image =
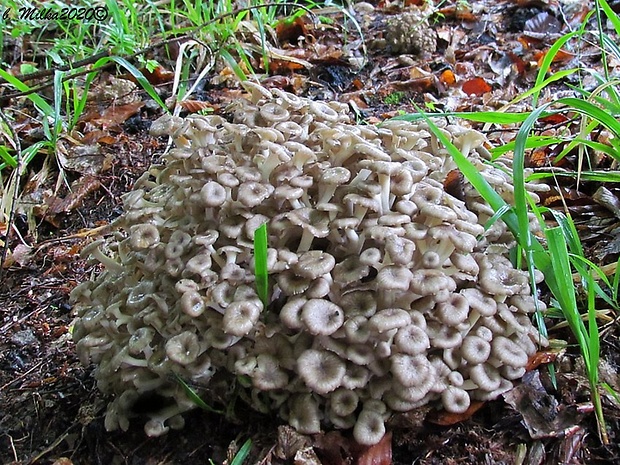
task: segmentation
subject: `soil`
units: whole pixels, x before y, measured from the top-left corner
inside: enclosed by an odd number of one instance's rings
[[[103,420],[107,400],[97,389],[92,375],[94,366],[83,366],[77,358],[69,329],[75,317],[68,299],[70,291],[97,270],[80,258],[79,251],[122,211],[120,198],[165,148],[165,141],[152,138],[148,133],[148,124],[160,114],[147,105],[110,132],[115,142],[98,144],[100,150],[112,160],[111,165],[93,175],[99,184],[64,211],[46,214],[23,208],[16,210],[15,227],[30,248],[25,256],[18,258],[19,235],[12,233],[7,240],[15,260],[4,268],[0,285],[0,462],[4,464],[178,464],[230,463],[239,447],[250,437],[253,445],[246,463],[342,464],[347,463],[389,463],[389,453],[394,464],[587,464],[620,463],[620,410],[618,402],[602,391],[610,445],[602,445],[575,343],[565,328],[552,329],[551,338],[569,342],[568,348],[548,356],[551,363],[541,363],[509,398],[488,402],[462,418],[448,418],[427,409],[396,416],[390,421],[388,443],[371,450],[356,447],[349,432],[329,432],[311,437],[298,437],[273,416],[259,414],[238,404],[225,416],[196,410],[187,416],[185,428],[154,439],[146,437],[139,421],[133,422],[127,432],[105,432]],[[368,39],[368,62],[360,71],[338,54],[326,59],[306,55],[313,64],[312,71],[299,70],[282,62],[267,80],[268,85],[281,85],[302,95],[353,102],[352,108],[370,123],[414,109],[412,102],[433,104],[437,109],[466,110],[498,107],[531,86],[536,74],[536,54],[547,49],[553,37],[533,38],[524,33],[528,21],[545,11],[557,18],[564,2],[471,2],[469,10],[455,10],[462,2],[446,2],[446,9],[432,26],[438,34],[437,48],[418,55],[394,55],[388,45]],[[601,378],[613,388],[619,388],[620,349],[618,342],[619,330],[612,314],[602,328],[601,353]],[[582,195],[580,205],[607,222],[605,232],[582,229],[589,250],[597,250],[599,239],[613,243],[616,219],[589,199],[594,186],[565,186]],[[360,22],[366,38],[383,36],[389,17],[399,13],[403,2],[374,2],[377,9],[364,15]],[[312,29],[309,23],[302,24],[331,54],[343,42],[341,31]],[[226,80],[204,91],[203,100],[221,103],[216,111],[237,94],[227,88],[237,86]],[[515,135],[495,132],[487,134],[498,143]],[[612,253],[598,255],[597,263],[613,262],[617,256]],[[69,182],[78,181],[85,174],[68,170]],[[557,70],[574,66],[573,57],[557,65]],[[446,69],[458,76],[457,84],[451,84]],[[56,179],[51,179],[37,189],[52,188]],[[34,173],[43,167],[36,160],[29,168]],[[582,14],[581,10],[565,17],[569,22]],[[472,92],[469,96],[461,91],[467,81]],[[591,2],[582,2],[581,9],[588,11]],[[68,195],[66,189],[59,190],[58,198]],[[476,78],[482,78],[491,90],[486,89]],[[554,367],[555,385],[552,381],[550,366]],[[24,105],[15,98],[11,105]],[[34,217],[35,229],[28,228]],[[310,448],[296,447],[295,441]]]

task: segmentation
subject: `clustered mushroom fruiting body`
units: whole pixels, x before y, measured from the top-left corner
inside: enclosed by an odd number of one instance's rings
[[[394,55],[405,53],[406,54],[422,55],[434,53],[437,46],[437,40],[435,30],[429,26],[428,19],[432,12],[428,9],[411,8],[389,18],[387,24],[385,41],[391,51]]]
[[[343,103],[313,101],[247,82],[250,97],[231,104],[231,122],[220,116],[162,117],[153,124],[152,134],[172,136],[177,146],[165,155],[165,164],[151,167],[124,198],[124,213],[116,222],[112,240],[96,242],[84,249],[105,267],[94,280],[81,284],[71,293],[79,314],[73,333],[82,362],[94,361],[99,389],[117,396],[108,406],[106,428],[127,428],[132,405],[147,392],[168,398],[166,408],[153,414],[145,428],[150,436],[183,426],[182,412],[195,407],[175,379],[177,375],[194,386],[208,386],[216,376],[243,377],[252,384],[246,397],[260,411],[274,411],[302,433],[317,433],[323,425],[352,429],[358,443],[375,444],[384,434],[387,416],[433,402],[452,412],[465,412],[472,399],[492,399],[511,388],[542,339],[528,317],[536,309],[525,272],[515,269],[506,256],[514,241],[500,220],[487,231],[482,226],[493,213],[473,188],[465,182],[459,199],[445,192],[442,181],[457,166],[424,124],[393,120],[376,127],[353,124]],[[462,150],[506,200],[512,195],[511,180],[501,167],[510,160],[489,163],[482,134],[460,126],[445,125],[442,131]],[[270,301],[265,309],[254,287],[253,234],[262,223],[268,224]]]

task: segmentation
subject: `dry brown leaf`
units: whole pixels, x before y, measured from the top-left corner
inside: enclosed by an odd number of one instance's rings
[[[392,465],[392,432],[387,432],[379,443],[366,448],[359,454],[355,463],[357,465]]]
[[[314,446],[318,453],[324,465],[347,465],[351,463],[351,440],[346,438],[340,431],[332,431],[325,434],[321,434],[314,437]]]
[[[161,66],[157,66],[153,71],[149,71],[149,70],[145,68],[141,68],[141,72],[152,85],[159,85],[164,84],[170,82],[174,79],[174,72],[166,69]]]
[[[547,393],[540,380],[540,375],[538,371],[526,372],[522,379],[522,383],[503,395],[506,402],[522,415],[524,424],[533,440],[554,437],[565,437],[573,435],[580,429],[578,425],[583,416],[574,406],[560,405],[555,397]]]
[[[467,81],[462,85],[462,89],[466,94],[471,95],[481,96],[486,93],[492,90],[491,86],[486,82],[484,78],[480,77],[476,77]]]
[[[279,459],[288,460],[295,456],[297,452],[309,446],[310,442],[309,438],[299,433],[289,425],[278,426],[278,438],[274,453]]]
[[[74,209],[80,206],[82,201],[86,196],[95,191],[98,190],[101,184],[99,180],[93,176],[85,175],[80,178],[72,187],[72,192],[63,199],[53,196],[46,200],[49,207],[47,214],[55,215],[60,213],[64,213]]]
[[[526,371],[531,371],[535,369],[542,364],[545,364],[553,362],[557,359],[558,353],[556,352],[543,351],[539,351],[530,357],[526,366]]]
[[[130,117],[134,115],[144,106],[144,102],[139,101],[137,102],[129,103],[124,105],[112,106],[105,110],[101,116],[96,121],[103,129],[113,125],[119,125],[125,122]]]
[[[448,173],[443,183],[445,192],[461,200],[465,200],[465,187],[464,183],[465,181],[464,176],[460,170],[454,169]]]
[[[208,102],[193,100],[185,100],[178,103],[182,108],[190,113],[196,113],[205,110],[213,110],[214,106]]]
[[[289,19],[280,20],[275,27],[276,34],[280,43],[288,42],[289,43],[296,44],[301,37],[309,37],[309,31],[305,24],[304,17],[297,17],[292,21]]]
[[[294,460],[294,465],[323,465],[316,454],[316,453],[312,447],[308,447],[299,450],[295,455]]]
[[[431,423],[443,426],[450,426],[467,420],[485,404],[485,402],[479,401],[472,401],[469,408],[464,413],[453,413],[445,411],[431,411],[427,417],[426,420]]]

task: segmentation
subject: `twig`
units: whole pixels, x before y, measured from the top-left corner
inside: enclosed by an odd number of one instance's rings
[[[4,390],[6,388],[12,384],[27,376],[30,373],[41,366],[43,363],[43,361],[41,361],[28,370],[24,373],[6,383],[2,386],[0,386],[0,391]]]

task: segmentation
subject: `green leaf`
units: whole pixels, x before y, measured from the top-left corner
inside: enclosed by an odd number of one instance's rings
[[[575,292],[566,240],[562,231],[561,227],[546,228],[545,233],[551,258],[552,270],[555,275],[558,285],[554,296],[557,300],[568,323],[570,328],[577,340],[584,356],[584,360],[588,365],[590,360],[588,338],[588,334],[577,307]]]
[[[0,145],[0,159],[1,157],[3,161],[4,159],[5,166],[9,166],[12,168],[16,168],[17,166],[17,161],[9,152],[6,146],[2,145],[1,147]]]
[[[252,443],[251,439],[247,439],[235,456],[229,465],[241,465],[246,459],[251,451]]]
[[[492,112],[473,112],[475,113],[461,112],[431,113],[416,113],[393,117],[394,120],[414,121],[425,120],[428,118],[435,118],[456,117],[472,121],[484,123],[507,124],[513,124],[523,122],[530,114],[529,112],[523,113],[514,113]]]
[[[129,73],[133,75],[140,85],[148,94],[164,111],[168,111],[167,107],[150,83],[140,70],[139,70],[125,59],[117,56],[112,56],[108,57],[104,57],[100,59],[94,64],[93,68],[98,68],[110,62],[111,61],[116,63],[127,70]]]
[[[264,309],[267,308],[269,301],[268,276],[267,261],[268,242],[267,235],[267,228],[266,224],[262,224],[254,233],[254,260],[256,287],[257,293],[263,304]]]
[[[31,93],[26,96],[37,108],[44,116],[53,117],[54,111],[50,105],[41,97],[35,93]],[[19,91],[22,92],[27,92],[32,89],[27,85],[12,75],[2,68],[0,68],[0,77],[4,78],[5,80]]]
[[[199,407],[204,410],[213,413],[219,414],[223,414],[224,412],[220,410],[215,409],[211,407],[202,400],[198,395],[179,375],[175,373],[174,375],[177,381],[182,387],[184,391],[190,400]]]

